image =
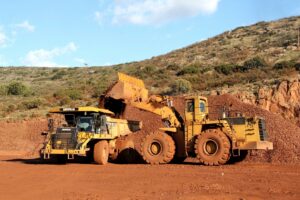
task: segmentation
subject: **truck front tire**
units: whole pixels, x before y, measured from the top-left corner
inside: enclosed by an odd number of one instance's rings
[[[94,149],[93,155],[94,159],[94,161],[98,164],[103,165],[107,164],[108,160],[109,152],[109,146],[107,141],[106,140],[102,140],[100,141],[99,141],[95,144]]]

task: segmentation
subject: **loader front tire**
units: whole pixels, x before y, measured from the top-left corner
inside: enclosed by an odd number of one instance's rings
[[[100,141],[99,141],[95,144],[93,153],[94,161],[98,164],[103,165],[107,164],[108,160],[109,152],[109,146],[107,141],[106,140],[102,140]]]
[[[146,136],[143,141],[141,145],[141,153],[143,158],[147,163],[152,164],[163,164],[168,163],[173,159],[175,152],[175,144],[173,140],[168,134],[162,132],[156,131],[158,132],[153,132]]]
[[[224,164],[229,160],[230,156],[230,142],[226,135],[219,129],[208,129],[201,134],[197,136],[195,143],[195,151],[196,155],[200,162],[201,163],[212,166],[213,165],[220,165]]]

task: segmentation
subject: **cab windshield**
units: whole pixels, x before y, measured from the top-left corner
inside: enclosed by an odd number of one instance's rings
[[[80,117],[78,120],[77,127],[79,131],[93,132],[94,131],[93,126],[93,118],[91,117]]]

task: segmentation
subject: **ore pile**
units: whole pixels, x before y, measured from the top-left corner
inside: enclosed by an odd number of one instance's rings
[[[281,116],[273,114],[267,111],[252,105],[241,102],[236,98],[227,94],[225,95],[215,96],[211,96],[208,98],[209,104],[210,119],[215,119],[219,117],[223,107],[224,107],[231,112],[235,112],[241,113],[245,116],[249,117],[258,116],[263,117],[266,121],[266,126],[269,138],[269,139],[274,145],[274,151],[252,151],[245,160],[247,161],[281,163],[299,163],[300,149],[300,128],[281,117]],[[147,134],[165,126],[161,121],[160,116],[127,105],[123,117],[127,119],[142,121],[143,125],[142,130],[128,137],[128,139],[133,140],[135,148],[138,152],[140,151],[142,139]],[[174,97],[174,106],[183,118],[184,116],[184,97]]]
[[[234,113],[239,112],[248,117],[259,116],[264,118],[266,122],[266,126],[270,142],[273,142],[274,150],[270,151],[253,151],[250,156],[248,156],[247,160],[277,163],[299,163],[300,155],[300,129],[299,127],[280,116],[252,105],[244,103],[240,101],[236,98],[228,94],[217,96],[209,96],[208,101],[210,106],[209,108],[212,115],[208,116],[211,118],[216,118],[220,114],[220,110],[224,107],[229,110],[229,112]]]

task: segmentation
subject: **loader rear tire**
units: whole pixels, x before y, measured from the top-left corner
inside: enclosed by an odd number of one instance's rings
[[[230,142],[226,135],[219,129],[208,129],[201,134],[197,136],[195,143],[195,151],[197,158],[201,161],[199,162],[205,165],[211,165],[209,166],[215,165],[215,166],[224,164],[229,160],[230,156]]]
[[[94,155],[93,153],[94,161],[98,164],[103,165],[107,164],[108,160],[109,152],[109,146],[107,141],[105,140],[100,140],[102,141],[98,141],[94,146]]]
[[[152,164],[163,164],[168,163],[173,159],[175,152],[175,144],[173,140],[170,136],[165,133],[157,131],[158,132],[153,132],[146,136],[143,141],[141,145],[141,153],[143,158],[147,163]]]

